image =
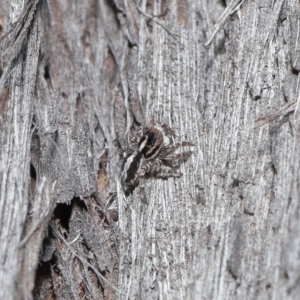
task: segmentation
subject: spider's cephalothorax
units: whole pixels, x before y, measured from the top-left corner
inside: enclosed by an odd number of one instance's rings
[[[181,147],[192,146],[192,143],[187,142],[173,143],[173,136],[171,139],[167,134],[173,131],[166,125],[161,126],[159,125],[155,125],[148,128],[147,127],[139,142],[136,150],[125,158],[123,165],[121,179],[122,177],[122,183],[126,196],[130,195],[139,184],[141,178],[146,179],[152,177],[156,178],[167,179],[171,177],[176,178],[182,176],[178,169],[183,162],[186,162],[192,153],[191,151],[187,151],[178,153],[174,152]]]
[[[164,136],[162,132],[158,129],[155,127],[150,127],[145,133],[143,137],[141,139],[139,143],[139,149],[142,153],[146,160],[147,159],[151,159],[156,157],[160,151],[164,140]]]

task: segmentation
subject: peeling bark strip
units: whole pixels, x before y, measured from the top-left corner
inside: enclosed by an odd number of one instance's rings
[[[229,1],[158,0],[150,1],[119,0],[47,1],[31,0],[1,0],[0,4],[1,48],[0,109],[0,299],[298,299],[300,291],[299,278],[299,228],[299,171],[300,167],[299,144],[299,19],[300,3],[291,0]],[[125,198],[120,179],[124,151],[130,153],[128,143],[137,128],[156,123],[167,124],[176,134],[175,141],[189,141],[195,145],[194,153],[176,156],[177,161],[166,159],[162,162],[170,167],[177,167],[183,177],[165,180],[151,177]],[[145,153],[159,153],[150,146]],[[140,200],[146,196],[147,204]]]
[[[1,154],[0,171],[1,175],[0,204],[0,239],[1,243],[0,256],[1,260],[0,277],[0,299],[7,299],[28,298],[32,290],[37,262],[39,246],[42,240],[39,234],[35,234],[35,242],[38,247],[37,251],[32,249],[30,260],[26,261],[26,276],[19,282],[19,276],[21,272],[23,257],[28,253],[19,247],[24,230],[25,220],[29,204],[29,166],[30,162],[29,151],[30,147],[33,98],[35,88],[41,38],[39,18],[31,14],[36,2],[28,9],[28,15],[21,20],[25,27],[16,26],[18,31],[11,32],[4,51],[2,55],[4,67],[0,83],[0,88],[2,92],[5,82],[9,92],[8,106],[1,129]],[[45,195],[39,196],[38,192],[35,196],[37,201],[48,200]],[[36,212],[33,212],[32,221],[36,217],[38,203],[35,203]],[[30,285],[24,288],[25,281]]]

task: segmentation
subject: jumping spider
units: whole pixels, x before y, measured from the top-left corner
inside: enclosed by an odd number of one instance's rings
[[[166,125],[159,125],[157,124],[148,128],[143,131],[135,150],[125,158],[122,167],[121,179],[123,188],[126,196],[132,194],[133,190],[139,185],[140,179],[146,179],[151,177],[163,179],[167,179],[172,177],[175,178],[182,176],[178,169],[182,163],[186,162],[192,153],[191,151],[188,151],[180,153],[174,153],[179,148],[194,145],[189,142],[185,142],[174,143],[173,140],[174,132]]]

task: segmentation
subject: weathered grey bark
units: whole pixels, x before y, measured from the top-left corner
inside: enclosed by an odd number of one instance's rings
[[[230,1],[214,1],[172,0],[167,1],[101,0],[68,1],[64,0],[8,0],[0,2],[3,36],[1,43],[2,74],[0,81],[1,96],[0,219],[0,299],[297,299],[300,292],[299,143],[298,81],[300,46],[299,40],[300,6],[297,1],[285,0]],[[125,198],[119,179],[122,158],[120,146],[124,147],[136,126],[161,121],[176,131],[178,141],[185,140],[195,143],[194,155],[180,168],[184,175],[179,179],[150,179],[145,182],[146,203],[141,200],[142,191],[138,187],[130,197]],[[259,122],[254,121],[269,114]]]

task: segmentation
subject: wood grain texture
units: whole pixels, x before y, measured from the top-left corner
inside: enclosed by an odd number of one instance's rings
[[[19,1],[0,0],[0,24],[4,34],[1,40],[0,157],[0,299],[297,299],[300,287],[299,254],[299,115],[298,108],[299,86],[299,4],[296,0],[260,1],[237,1],[147,0]],[[145,190],[137,187],[132,195],[126,198],[120,182],[120,174],[123,155],[130,147],[130,139],[139,126],[147,126],[154,122],[163,122],[175,130],[175,141],[190,141],[195,145],[193,155],[180,167],[183,177],[164,180],[151,178],[145,181]]]

